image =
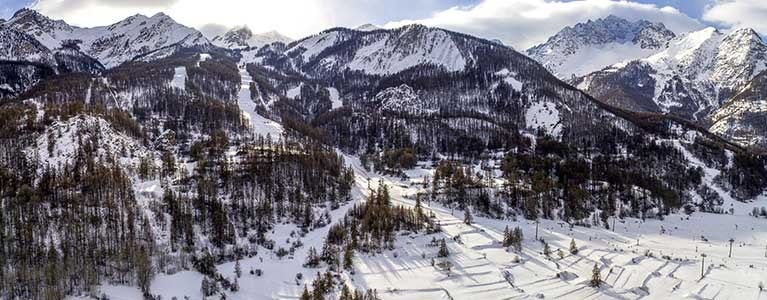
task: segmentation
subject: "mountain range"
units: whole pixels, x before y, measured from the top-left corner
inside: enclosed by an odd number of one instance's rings
[[[755,290],[753,280],[767,273],[753,258],[761,256],[765,193],[767,186],[767,101],[767,45],[753,29],[672,32],[661,23],[611,16],[566,27],[545,42],[522,53],[495,40],[417,24],[387,29],[368,24],[353,28],[331,28],[295,41],[276,32],[256,34],[243,25],[211,39],[161,13],[150,17],[137,15],[108,26],[81,28],[25,8],[0,26],[0,159],[0,299],[56,299],[87,294],[121,299],[190,297],[338,299],[423,298],[573,298],[604,297],[715,298],[719,294],[742,298]],[[698,277],[698,246],[720,261],[705,276],[743,276],[743,287]],[[724,245],[736,237],[743,257],[726,257]],[[726,232],[723,225],[739,224],[752,230]]]

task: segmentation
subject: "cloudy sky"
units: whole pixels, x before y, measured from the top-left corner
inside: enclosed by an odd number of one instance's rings
[[[541,42],[565,26],[614,14],[631,20],[644,19],[663,22],[674,31],[683,32],[713,25],[724,30],[736,27],[753,27],[763,35],[767,34],[767,22],[762,21],[767,15],[767,0],[472,0],[214,0],[0,0],[0,17],[8,18],[19,8],[28,7],[38,10],[44,14],[80,26],[97,26],[110,24],[137,13],[149,15],[162,11],[184,24],[195,27],[210,35],[234,26],[247,25],[255,32],[275,30],[294,38],[300,38],[334,26],[354,27],[368,22],[387,28],[410,23],[419,23],[463,32],[487,38],[498,39],[519,49],[524,49]]]

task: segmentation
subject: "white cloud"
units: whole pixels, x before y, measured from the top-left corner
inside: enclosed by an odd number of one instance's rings
[[[37,0],[31,7],[50,17],[64,20],[73,25],[89,27],[112,24],[136,13],[151,15],[161,11],[169,15],[182,24],[198,28],[209,34],[219,32],[222,26],[227,28],[246,25],[256,33],[277,30],[289,36],[299,38],[336,26],[353,27],[366,23],[375,23],[382,24],[391,20],[398,20],[402,18],[428,16],[431,12],[448,7],[452,3],[460,0]],[[215,24],[220,26],[205,26],[209,24]]]
[[[213,0],[36,0],[32,7],[51,17],[65,20],[74,25],[90,27],[111,24],[136,13],[151,15],[163,11],[180,23],[200,29],[209,35],[220,32],[222,28],[246,25],[256,32],[276,30],[290,37],[299,38],[336,26],[354,27],[364,23],[382,24],[392,20],[415,19],[388,23],[390,27],[416,22],[445,28],[493,39],[498,39],[521,50],[542,42],[565,26],[613,14],[632,20],[640,18],[663,22],[674,31],[682,32],[701,27],[699,23],[673,8],[625,1],[603,0],[579,0],[569,1],[547,0],[475,0],[480,3],[473,6],[446,8],[463,0]],[[417,18],[432,15],[423,19]]]
[[[566,2],[539,0],[484,0],[480,3],[470,7],[455,7],[439,12],[428,18],[419,20],[407,20],[389,23],[386,27],[395,27],[410,23],[418,23],[467,33],[491,39],[498,39],[518,49],[526,49],[545,40],[566,26],[585,21],[605,17],[611,14],[631,20],[645,19],[664,23],[669,29],[678,33],[691,31],[703,27],[700,23],[672,7],[661,7],[651,4],[643,4],[627,1],[593,0],[579,0]]]
[[[729,0],[721,0],[707,7],[702,18],[707,21],[719,23],[733,28],[748,27],[752,28],[764,35],[767,34],[767,22],[764,21],[767,16],[767,1],[763,0],[739,0],[735,1]]]

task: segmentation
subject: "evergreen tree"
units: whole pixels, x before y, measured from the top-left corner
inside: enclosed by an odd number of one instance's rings
[[[351,271],[353,266],[353,262],[354,248],[353,248],[350,243],[346,248],[344,254],[343,263],[343,267],[346,271],[347,270]]]
[[[596,263],[595,262],[592,272],[592,277],[590,281],[589,280],[589,285],[592,287],[598,287],[600,286],[602,282],[600,273],[600,269]]]
[[[136,262],[137,266],[136,270],[138,282],[139,287],[144,295],[150,295],[150,288],[151,280],[153,276],[152,266],[152,262],[148,252],[145,247],[140,247],[137,256]]]
[[[347,285],[345,284],[343,284],[339,298],[339,300],[354,300],[352,295]]]
[[[513,239],[512,237],[513,245],[514,247],[517,252],[520,252],[522,249],[523,234],[520,228],[516,226],[513,232]]]
[[[300,297],[300,300],[313,300],[312,295],[308,290],[306,285],[305,285],[302,293]]]
[[[240,260],[238,259],[235,264],[235,268],[234,270],[236,277],[236,278],[240,278],[242,274],[241,263],[240,265]]]
[[[512,244],[512,238],[511,233],[509,230],[508,226],[506,226],[503,232],[503,237],[502,244],[504,248],[507,248],[511,246]]]
[[[569,251],[572,255],[577,255],[578,251],[579,251],[575,243],[574,239],[571,239],[571,241]]]
[[[319,267],[321,261],[314,247],[309,247],[308,252],[306,260],[303,266],[309,268],[315,268]]]
[[[449,255],[449,251],[444,238],[442,239],[441,239],[438,252],[438,257],[448,257]]]
[[[238,277],[235,277],[230,289],[231,289],[232,292],[235,292],[239,291],[239,284]]]

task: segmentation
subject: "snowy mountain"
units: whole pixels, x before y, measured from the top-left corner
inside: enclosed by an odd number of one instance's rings
[[[654,23],[644,20],[633,22],[611,15],[607,17],[566,27],[543,43],[527,50],[528,55],[541,63],[554,74],[563,79],[569,79],[573,76],[580,76],[590,73],[619,62],[645,57],[664,49],[669,41],[675,37],[674,32],[670,31],[661,23]]]
[[[178,24],[171,18],[163,13],[159,13],[151,17],[140,15],[135,15],[114,24],[107,26],[88,28],[83,28],[72,26],[61,20],[53,20],[33,10],[24,9],[19,11],[9,20],[4,25],[32,36],[49,49],[57,49],[66,44],[75,44],[85,53],[96,59],[106,67],[111,68],[141,56],[148,55],[157,50],[175,47],[207,47],[211,44],[202,34],[195,29]]]
[[[335,70],[347,68],[373,75],[391,75],[413,67],[426,65],[440,67],[450,71],[461,71],[473,58],[459,49],[457,36],[444,30],[430,28],[420,25],[410,25],[393,30],[380,30],[367,32],[344,29],[333,29],[311,37],[292,43],[287,53],[291,56],[300,55],[302,65],[316,64],[327,70]],[[336,46],[352,41],[360,41],[357,45],[342,48],[335,50]],[[340,54],[338,50],[346,52]]]
[[[287,44],[294,40],[275,31],[271,31],[258,34],[254,34],[247,26],[242,26],[233,28],[222,35],[214,37],[211,41],[213,44],[219,47],[230,49],[257,48],[276,42]]]
[[[703,120],[737,92],[744,87],[747,82],[767,67],[767,47],[757,33],[751,29],[740,29],[727,33],[723,33],[713,28],[709,28],[688,33],[671,40],[667,49],[649,57],[635,61],[616,64],[604,70],[592,73],[576,80],[578,87],[597,97],[624,108],[636,110],[640,107],[648,111],[670,112],[692,120]],[[620,99],[606,99],[615,94],[631,94],[637,96]]]
[[[29,34],[4,25],[0,24],[0,99],[16,96],[32,87],[41,80],[58,74],[79,72],[96,74],[103,71],[104,67],[97,61],[78,50],[76,46],[68,44],[63,47],[52,50],[46,47]]]
[[[481,138],[492,140],[492,135],[506,132],[496,120],[507,118],[522,128],[559,134],[565,132],[562,128],[571,128],[570,133],[579,132],[589,127],[574,125],[611,117],[583,95],[568,92],[569,87],[551,75],[535,61],[509,48],[494,42],[447,30],[419,25],[410,25],[395,29],[368,31],[334,28],[290,44],[284,49],[266,46],[247,62],[250,74],[269,83],[258,87],[258,91],[277,91],[280,95],[300,102],[286,103],[268,108],[275,117],[297,114],[309,119],[315,118],[332,109],[331,102],[323,92],[325,88],[335,88],[346,107],[363,110],[378,114],[394,113],[415,116],[447,114],[466,115],[469,126],[490,126],[492,134]],[[471,136],[471,131],[449,119],[444,119],[445,125],[463,131],[460,135]],[[545,110],[536,109],[536,103],[547,102]],[[507,107],[499,103],[509,103]],[[518,117],[527,115],[531,118]]]
[[[37,62],[45,64],[49,64],[53,63],[53,59],[51,51],[31,36],[15,29],[0,24],[0,60],[21,61]]]

